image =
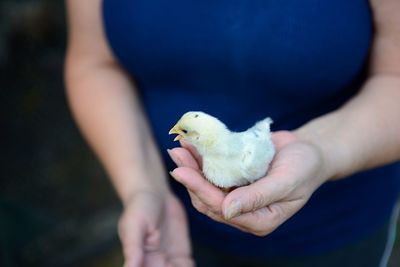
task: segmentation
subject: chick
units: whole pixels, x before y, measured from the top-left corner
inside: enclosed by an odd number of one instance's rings
[[[183,140],[194,146],[202,157],[202,161],[203,165],[202,170],[205,177],[213,184],[221,188],[228,188],[246,185],[253,182],[266,175],[267,171],[275,153],[275,149],[271,140],[270,124],[273,122],[270,117],[258,122],[252,127],[245,131],[241,132],[233,132],[228,129],[225,124],[220,121],[216,118],[203,112],[197,111],[192,111],[184,114],[176,124],[169,132],[169,134],[178,134],[173,141]]]

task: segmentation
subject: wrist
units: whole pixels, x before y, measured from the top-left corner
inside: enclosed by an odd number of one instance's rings
[[[114,187],[123,205],[126,206],[137,194],[146,193],[157,195],[161,197],[166,195],[170,190],[165,174],[157,174],[132,171],[125,175],[117,175],[111,176]]]
[[[137,198],[137,197],[144,196],[151,196],[151,198],[160,200],[158,201],[161,202],[165,202],[165,199],[169,192],[168,190],[164,191],[158,191],[151,188],[142,188],[132,191],[128,196],[127,194],[123,200],[121,197],[122,204],[124,208],[125,209],[133,203],[134,203]]]
[[[331,180],[335,180],[344,176],[343,172],[341,170],[343,169],[341,161],[344,157],[340,155],[339,146],[335,145],[335,141],[324,135],[322,129],[318,129],[318,125],[313,125],[311,123],[305,125],[294,131],[294,133],[300,141],[305,142],[309,144],[314,147],[319,154],[321,159],[321,178],[323,182]]]

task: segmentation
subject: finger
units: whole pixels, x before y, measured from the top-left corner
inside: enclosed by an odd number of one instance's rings
[[[279,217],[279,213],[274,209],[272,209],[268,206],[257,210],[252,212],[245,213],[229,220],[232,224],[238,227],[242,227],[245,231],[258,236],[264,236],[274,231],[284,220]]]
[[[186,166],[197,170],[201,170],[198,163],[191,153],[186,149],[185,148],[177,147],[178,148],[168,149],[167,151],[171,158],[175,163],[178,167]]]
[[[279,172],[276,175],[277,169],[278,164],[272,164],[269,171],[267,176],[248,186],[244,187],[231,191],[234,194],[229,194],[227,199],[225,203],[233,202],[230,198],[237,198],[237,196],[241,194],[245,194],[245,199],[250,200],[246,203],[244,203],[243,212],[255,210],[264,206],[280,198],[279,196],[281,191],[286,190],[287,192],[287,186],[284,185],[284,180],[279,178],[278,176],[283,176]],[[280,131],[272,133],[271,137],[275,147],[278,150],[290,143],[296,140],[297,137],[289,131]],[[279,154],[275,156],[274,163],[279,155]],[[236,201],[236,206],[240,205]],[[265,188],[268,190],[264,192]],[[248,205],[252,203],[255,205]],[[249,191],[246,193],[247,190],[251,190]]]
[[[208,206],[208,209],[217,212],[221,212],[221,206],[224,198],[226,194],[220,190],[220,189],[209,182],[197,171],[191,168],[185,167],[179,167],[174,170],[171,174],[178,182],[182,183],[185,187],[196,195],[201,202]]]
[[[202,202],[194,193],[189,190],[188,189],[189,197],[190,195],[192,205],[194,206],[196,210],[205,215],[211,218],[216,221],[220,222],[224,222],[225,221],[222,216],[221,208],[219,207],[218,206],[216,210],[214,206],[210,206]]]
[[[265,236],[272,232],[283,223],[296,213],[306,202],[302,200],[294,200],[292,201],[278,202],[252,212],[245,213],[230,220],[233,225],[240,227],[245,231],[259,236]]]
[[[253,230],[247,229],[245,224],[234,223],[230,221],[226,221],[222,216],[221,212],[217,213],[209,210],[207,206],[198,199],[196,195],[192,192],[188,190],[193,206],[201,213],[205,215],[218,222],[223,223],[238,229],[244,232],[249,232],[250,234]]]
[[[200,155],[195,147],[187,142],[183,141],[185,140],[180,140],[180,142],[181,146],[188,150],[193,156],[198,163],[199,166],[202,167],[202,159],[201,155]]]
[[[191,202],[194,208],[201,213],[207,215],[208,206],[201,201],[199,199],[192,191],[188,190],[189,196],[190,196]]]
[[[261,179],[250,185],[238,188],[229,193],[224,200],[222,206],[223,213],[226,220],[229,220],[244,213],[254,211],[261,208],[265,207],[270,204],[279,200],[286,196],[287,192],[287,188],[283,183],[279,181],[281,179],[274,179],[274,177],[268,176]]]

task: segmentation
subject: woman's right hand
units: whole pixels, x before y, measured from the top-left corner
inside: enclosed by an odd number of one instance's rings
[[[135,193],[126,204],[119,223],[119,234],[122,242],[125,261],[124,267],[185,267],[194,266],[191,251],[187,219],[182,204],[172,193],[160,194],[153,192],[140,191]]]

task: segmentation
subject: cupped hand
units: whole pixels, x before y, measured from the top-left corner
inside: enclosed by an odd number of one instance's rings
[[[125,207],[119,223],[119,233],[122,243],[125,260],[125,267],[183,267],[194,266],[192,258],[187,223],[184,210],[178,199],[172,193],[160,194],[152,192],[141,191],[134,194]]]
[[[276,150],[276,154],[267,175],[250,185],[237,188],[229,193],[223,191],[206,180],[201,171],[201,159],[193,147],[183,143],[183,147],[175,148],[169,151],[170,156],[178,166],[171,174],[174,178],[188,189],[193,205],[197,210],[215,220],[232,226],[244,231],[260,236],[266,236],[302,208],[315,190],[328,179],[327,169],[320,150],[315,145],[301,140],[293,133],[286,131],[274,132],[272,137]]]

